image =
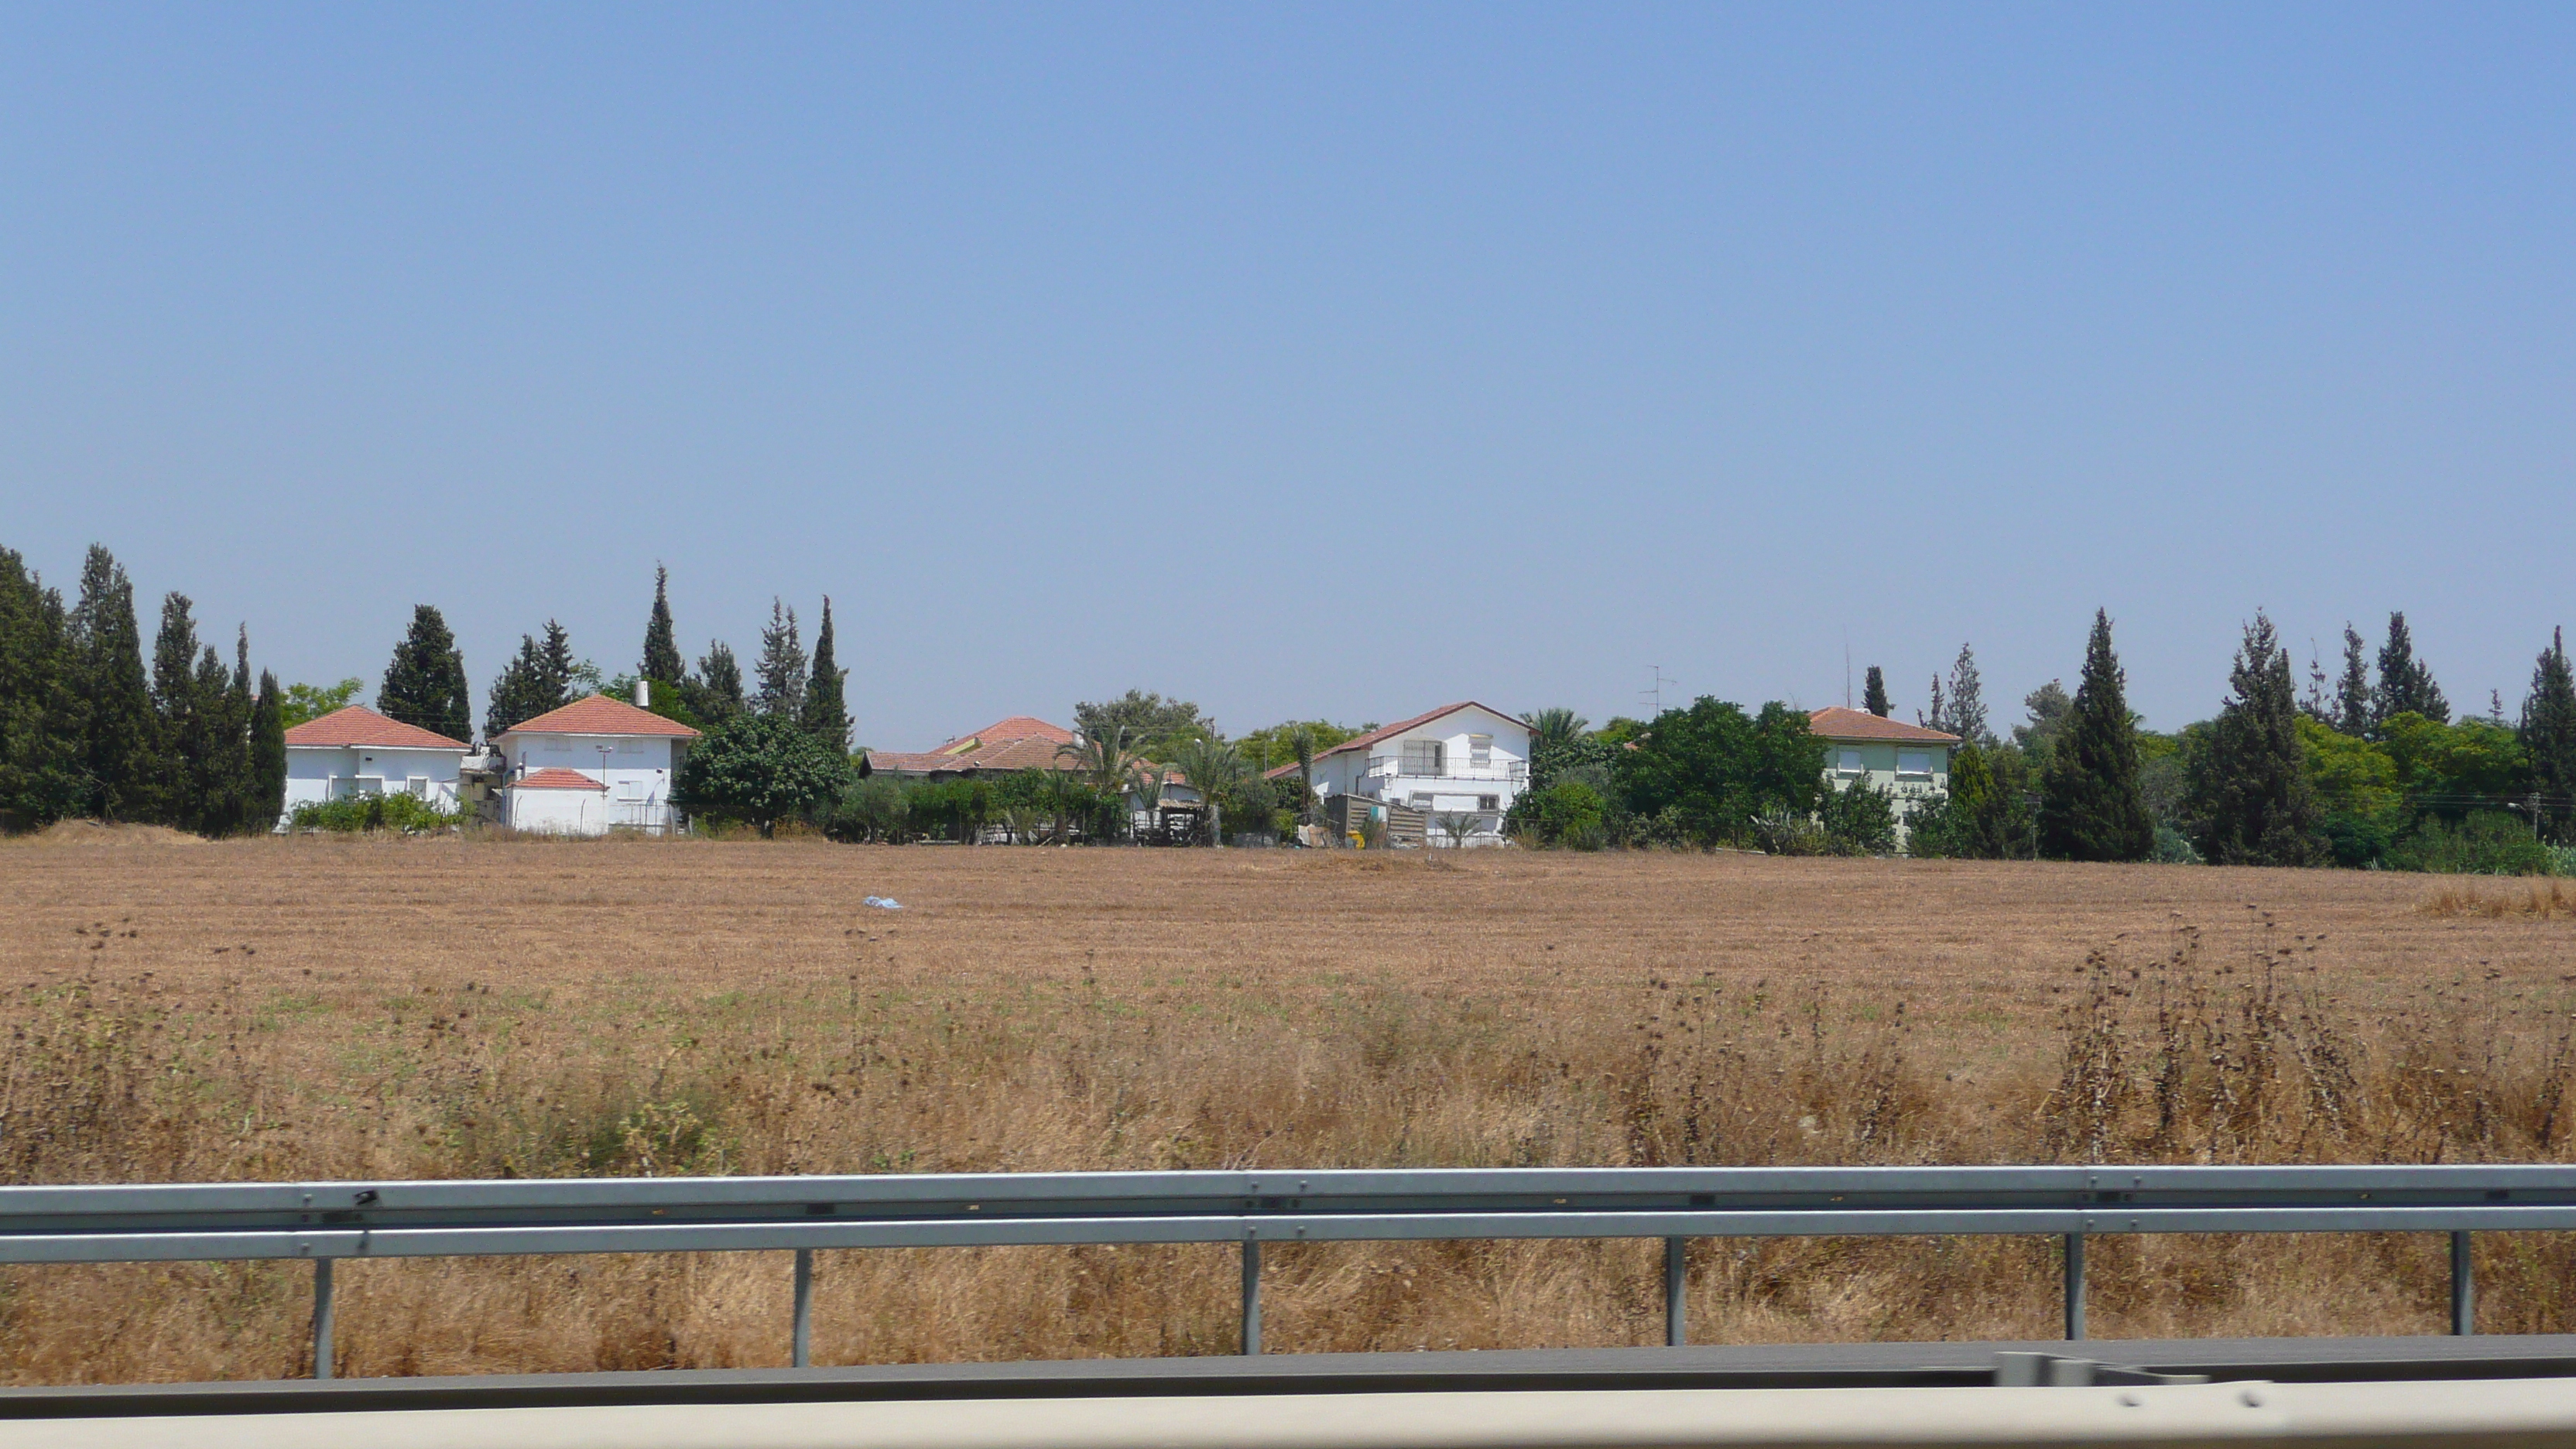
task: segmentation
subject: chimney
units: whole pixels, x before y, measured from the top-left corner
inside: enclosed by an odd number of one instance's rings
[[[650,709],[650,681],[639,677],[634,688],[634,704],[640,708]]]

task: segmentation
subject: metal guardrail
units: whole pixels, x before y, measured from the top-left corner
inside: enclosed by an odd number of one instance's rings
[[[0,1264],[290,1259],[314,1261],[315,1377],[331,1374],[333,1263],[346,1258],[785,1250],[794,1253],[793,1363],[809,1363],[813,1250],[1016,1245],[1236,1243],[1241,1253],[1241,1351],[1261,1352],[1260,1259],[1264,1243],[1529,1238],[1662,1238],[1668,1344],[1685,1342],[1687,1241],[1693,1237],[2047,1235],[2061,1238],[2066,1338],[2084,1338],[2085,1244],[2091,1235],[2140,1233],[2437,1232],[2450,1234],[2452,1332],[2472,1331],[2471,1232],[2576,1229],[2576,1166],[2132,1167],[1675,1168],[1116,1173],[0,1187]]]

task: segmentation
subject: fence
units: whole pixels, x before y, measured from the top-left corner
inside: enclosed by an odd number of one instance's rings
[[[1239,1244],[1242,1352],[1259,1353],[1261,1250],[1269,1243],[1449,1239],[1663,1239],[1667,1343],[1684,1342],[1687,1240],[1695,1237],[2045,1235],[2061,1239],[2065,1337],[2083,1339],[2086,1239],[2121,1233],[2434,1232],[2450,1234],[2452,1332],[2472,1331],[2471,1233],[2576,1229],[2576,1166],[1683,1168],[1121,1173],[37,1187],[0,1187],[0,1264],[303,1259],[314,1262],[314,1374],[330,1376],[333,1265],[344,1258],[786,1250],[794,1255],[793,1363],[809,1363],[813,1250],[894,1247],[1180,1243]]]

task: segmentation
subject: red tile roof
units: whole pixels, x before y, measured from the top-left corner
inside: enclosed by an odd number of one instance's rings
[[[1810,732],[1824,739],[1855,741],[1890,741],[1907,743],[1958,744],[1958,736],[1845,707],[1831,707],[1811,712]]]
[[[581,699],[511,727],[504,735],[541,733],[598,736],[645,736],[690,739],[700,738],[700,732],[621,700],[602,694]]]
[[[509,783],[510,789],[569,789],[606,790],[605,784],[578,771],[560,767],[547,767],[532,772]]]
[[[1071,743],[1077,738],[1073,732],[1035,717],[1013,716],[947,742],[931,753],[956,756],[1007,743],[1036,740],[1052,745]]]
[[[1528,728],[1528,723],[1504,711],[1470,700],[1451,704],[1418,716],[1374,729],[1317,753],[1314,758],[1320,760],[1332,755],[1353,750],[1364,750],[1375,744],[1464,709],[1481,708],[1509,722]],[[1292,763],[1267,771],[1264,778],[1277,779],[1296,772],[1297,766]]]
[[[470,745],[422,728],[402,723],[362,706],[350,705],[286,730],[284,739],[288,746],[405,748],[469,751]]]

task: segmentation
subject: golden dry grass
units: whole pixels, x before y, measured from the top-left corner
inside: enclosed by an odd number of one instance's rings
[[[2417,907],[2424,914],[2437,917],[2538,918],[2576,917],[2576,884],[2554,878],[2538,878],[2505,882],[2482,882],[2472,879],[2450,879],[2428,894]]]
[[[0,1181],[1273,1166],[2124,1160],[2561,1159],[2575,934],[2551,912],[2432,910],[2423,878],[2356,873],[1498,852],[1457,856],[842,847],[798,843],[278,840],[191,848],[89,830],[0,845],[0,971],[12,1048],[0,1079]],[[339,1370],[347,1375],[780,1363],[788,1283],[780,1254],[709,1257],[370,1263],[343,1269]],[[1225,1250],[1193,1247],[823,1254],[818,1362],[1231,1352],[1233,1263]],[[1314,1245],[1273,1250],[1265,1290],[1272,1347],[1285,1350],[1639,1343],[1660,1336],[1656,1249],[1630,1244]],[[1699,1340],[2046,1336],[2054,1325],[2054,1267],[2036,1241],[1700,1243],[1692,1331]],[[20,1382],[281,1375],[302,1371],[303,1273],[283,1265],[15,1269],[0,1278],[0,1378]],[[2441,1245],[2405,1238],[2098,1242],[2096,1333],[2433,1331],[2441,1321]],[[2481,1236],[2482,1327],[2554,1330],[2576,1317],[2566,1245],[2554,1235]]]

